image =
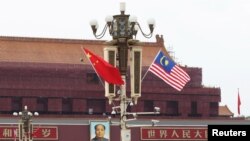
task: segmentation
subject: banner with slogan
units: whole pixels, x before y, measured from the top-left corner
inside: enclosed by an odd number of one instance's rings
[[[171,127],[142,127],[141,130],[141,140],[177,140],[192,140],[207,141],[207,136],[208,138],[207,132],[207,128],[206,126],[198,127],[194,126],[182,127],[178,127],[175,126]]]
[[[34,126],[32,136],[33,134],[33,140],[58,140],[58,128],[55,126]],[[19,135],[18,134],[18,127],[16,126],[0,126],[0,140],[18,140]]]

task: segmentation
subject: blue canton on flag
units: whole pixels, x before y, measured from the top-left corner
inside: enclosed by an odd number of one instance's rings
[[[168,57],[164,55],[162,51],[159,51],[154,61],[150,67],[149,70],[150,71],[154,74],[160,78],[165,82],[174,88],[179,91],[181,91],[187,82],[190,81],[190,76],[173,61]]]

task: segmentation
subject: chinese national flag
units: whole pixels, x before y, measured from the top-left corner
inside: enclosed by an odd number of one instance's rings
[[[110,64],[100,57],[94,54],[88,50],[84,48],[82,48],[84,52],[88,58],[95,70],[97,74],[107,82],[113,84],[121,85],[125,83],[124,82],[121,77],[119,70],[115,67]]]
[[[237,101],[238,105],[238,115],[240,115],[240,108],[241,102],[239,92],[238,90],[238,103]]]

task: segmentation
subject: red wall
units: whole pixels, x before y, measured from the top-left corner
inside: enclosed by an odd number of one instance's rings
[[[64,98],[68,98],[72,100],[72,112],[79,113],[88,113],[88,109],[93,107],[88,107],[88,101],[93,99],[102,100],[98,103],[96,103],[96,107],[101,107],[101,109],[96,109],[99,114],[103,112],[111,112],[111,105],[108,104],[108,100],[104,96],[104,87],[100,84],[88,84],[86,80],[86,73],[95,73],[93,69],[90,65],[50,64],[52,63],[30,63],[0,62],[0,111],[12,112],[13,104],[11,97],[20,97],[22,102],[21,106],[27,105],[31,111],[36,111],[37,103],[38,98],[48,98],[47,111],[51,114],[55,114],[62,113],[63,109],[62,101]],[[187,118],[191,110],[190,103],[193,101],[197,101],[199,106],[197,110],[203,119],[209,117],[209,102],[220,102],[220,88],[209,88],[201,86],[202,74],[200,68],[189,68],[185,67],[184,69],[190,74],[191,80],[183,90],[179,92],[169,86],[161,80],[151,73],[148,73],[142,83],[142,97],[139,98],[137,105],[131,108],[131,111],[138,111],[136,112],[144,111],[145,106],[144,101],[151,100],[155,106],[161,107],[161,115],[167,114],[166,109],[166,101],[178,101],[179,105],[179,110],[180,116],[176,118]],[[129,98],[130,88],[130,83],[128,80],[127,85],[127,92]],[[147,68],[143,68],[143,74],[146,72]]]

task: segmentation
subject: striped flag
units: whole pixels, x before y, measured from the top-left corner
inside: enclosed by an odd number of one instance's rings
[[[164,55],[162,51],[159,51],[159,52],[156,57],[152,64],[149,68],[149,72],[150,71],[154,74],[160,78],[165,82],[174,88],[179,91],[181,91],[187,82],[190,81],[190,76],[173,61],[168,57]]]

